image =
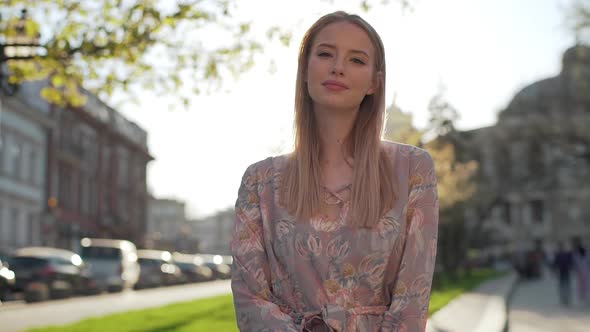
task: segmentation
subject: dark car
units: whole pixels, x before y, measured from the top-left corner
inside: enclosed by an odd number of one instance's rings
[[[185,276],[187,282],[199,282],[212,280],[214,279],[213,270],[209,267],[204,265],[203,259],[201,257],[194,255],[178,253],[174,253],[173,256],[174,261],[181,270]]]
[[[24,299],[28,302],[41,301],[46,299],[63,298],[78,294],[90,294],[98,292],[96,285],[90,277],[89,271],[79,255],[71,251],[67,250],[48,247],[28,247],[17,250],[8,260],[9,265],[15,274],[14,292],[24,292]]]
[[[167,251],[155,250],[144,250],[137,250],[138,261],[140,268],[140,274],[139,279],[135,286],[136,289],[173,285],[183,283],[185,278],[179,267],[173,262],[171,253]]]
[[[212,269],[213,273],[215,279],[229,279],[231,276],[231,263],[229,263],[228,259],[221,255],[199,254],[198,256],[203,259],[204,265]]]
[[[0,261],[0,302],[6,301],[10,298],[11,290],[14,286],[15,279],[15,275],[13,271],[8,268],[10,267],[1,260]]]

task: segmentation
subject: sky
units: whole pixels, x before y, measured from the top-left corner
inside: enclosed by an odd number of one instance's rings
[[[427,104],[442,84],[446,87],[446,96],[459,112],[458,129],[471,129],[493,125],[498,114],[519,90],[535,81],[558,74],[561,68],[561,57],[564,51],[575,43],[575,38],[564,22],[567,0],[418,0],[412,12],[402,11],[394,0],[367,13],[360,12],[359,0],[343,1],[297,1],[239,0],[237,14],[240,18],[251,19],[260,27],[278,24],[293,31],[293,40],[289,47],[267,46],[256,65],[237,80],[224,82],[220,91],[193,97],[188,110],[169,110],[167,100],[152,96],[147,90],[140,94],[140,104],[125,104],[118,110],[147,131],[149,151],[156,158],[148,166],[148,187],[155,197],[179,199],[187,203],[187,218],[203,218],[234,205],[242,176],[247,166],[269,156],[287,152],[292,145],[292,129],[294,90],[299,43],[307,28],[322,15],[337,10],[358,13],[378,31],[385,45],[387,69],[386,104],[395,102],[404,111],[413,113],[415,126],[422,129],[427,123]],[[267,69],[270,58],[276,62],[276,70],[273,74]]]

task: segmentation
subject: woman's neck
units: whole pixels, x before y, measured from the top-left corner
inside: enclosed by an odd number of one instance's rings
[[[316,111],[315,114],[318,126],[318,131],[321,147],[320,163],[323,168],[328,169],[339,168],[351,162],[351,156],[347,155],[347,151],[343,147],[344,141],[349,134],[353,127],[358,111],[354,110],[349,111],[343,110],[324,110]]]

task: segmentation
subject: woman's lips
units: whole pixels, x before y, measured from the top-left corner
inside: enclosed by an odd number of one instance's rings
[[[345,84],[341,82],[333,80],[329,80],[325,81],[321,84],[324,86],[328,89],[334,91],[340,91],[348,89],[348,86]]]

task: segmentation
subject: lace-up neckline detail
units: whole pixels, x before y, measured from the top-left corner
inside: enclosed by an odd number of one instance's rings
[[[323,202],[328,205],[341,205],[346,202],[350,199],[350,192],[353,184],[347,184],[333,191],[322,185],[322,194]]]

